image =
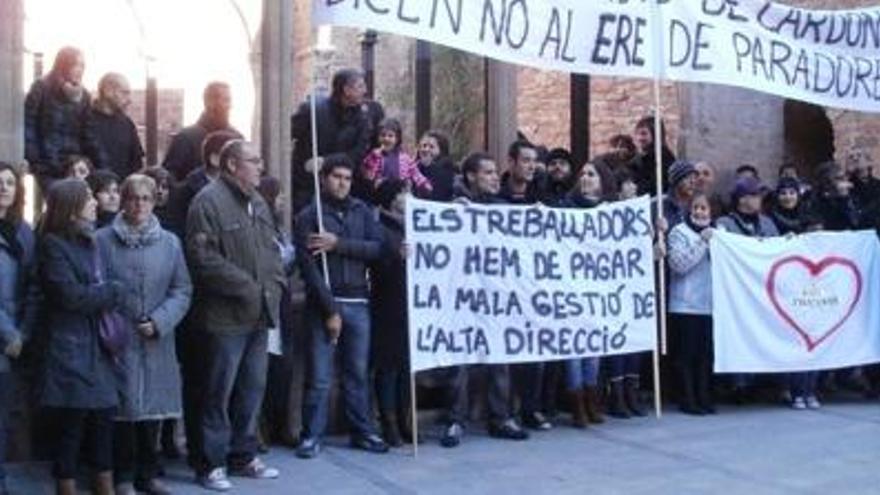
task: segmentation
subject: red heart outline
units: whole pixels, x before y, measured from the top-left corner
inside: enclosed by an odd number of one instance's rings
[[[772,266],[766,282],[766,290],[774,307],[781,317],[796,331],[806,344],[808,352],[811,352],[838,330],[851,315],[860,299],[862,290],[862,276],[857,266],[851,260],[833,256],[824,258],[817,264],[802,256],[790,256],[775,262]],[[777,272],[783,266],[790,263],[799,263],[808,269],[810,275],[814,277],[830,266],[835,265],[841,265],[851,270],[855,277],[856,283],[856,291],[852,303],[842,318],[817,340],[813,341],[810,335],[806,332],[800,326],[779,303],[774,291]]]

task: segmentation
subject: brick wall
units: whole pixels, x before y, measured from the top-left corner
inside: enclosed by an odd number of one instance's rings
[[[517,103],[519,126],[531,139],[548,146],[570,146],[570,76],[565,73],[541,71],[523,67],[519,72],[519,95]],[[590,156],[608,151],[608,139],[617,133],[631,134],[637,121],[644,116],[653,114],[653,82],[649,80],[595,76],[591,78],[590,131]],[[661,105],[668,135],[667,142],[673,150],[677,149],[680,118],[678,90],[676,83],[662,83],[661,88]]]

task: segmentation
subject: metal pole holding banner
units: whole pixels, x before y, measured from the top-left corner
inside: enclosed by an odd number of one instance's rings
[[[418,457],[418,439],[419,437],[418,430],[417,391],[416,382],[416,372],[412,370],[412,366],[410,366],[410,377],[411,399],[411,419],[412,423],[411,427],[412,435],[413,455],[414,459]],[[412,363],[412,357],[410,354],[410,363]]]
[[[317,47],[317,43],[313,47],[313,57],[311,67],[311,83],[312,89],[310,99],[310,119],[312,146],[312,162],[314,191],[314,195],[318,227],[318,233],[324,234],[322,205],[320,197],[319,162],[318,150],[317,119],[316,101],[317,97],[317,74],[316,67],[319,53]],[[321,257],[322,269],[325,282],[328,286],[330,285],[329,272],[326,252],[321,251]]]
[[[662,19],[659,2],[653,2],[652,17],[653,36],[655,44],[654,56],[655,60],[653,84],[654,104],[655,108],[654,115],[655,189],[655,196],[658,219],[666,225],[663,209],[663,176],[662,147],[665,136],[663,134],[660,83],[662,75],[663,57]],[[659,257],[657,264],[658,285],[657,311],[660,328],[659,350],[656,344],[653,351],[653,362],[655,413],[657,418],[662,417],[661,404],[661,390],[659,361],[661,352],[664,357],[667,352],[665,271],[665,257]],[[665,246],[665,232],[658,231],[657,242]]]

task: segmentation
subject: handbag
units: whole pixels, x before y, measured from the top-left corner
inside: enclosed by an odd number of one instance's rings
[[[115,310],[103,310],[98,319],[98,329],[99,341],[102,349],[115,360],[121,356],[130,343],[131,337],[128,320],[122,314]],[[101,259],[96,248],[94,259],[94,266],[95,276],[98,283],[103,283],[104,281]]]

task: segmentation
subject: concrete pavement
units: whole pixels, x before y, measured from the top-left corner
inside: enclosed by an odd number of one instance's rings
[[[580,431],[562,425],[549,432],[534,433],[528,442],[514,442],[489,439],[480,427],[469,429],[460,448],[447,451],[436,443],[440,428],[426,424],[425,439],[415,460],[407,448],[385,455],[372,455],[349,449],[344,438],[331,439],[320,458],[307,461],[296,459],[289,449],[276,449],[264,459],[282,470],[282,479],[274,481],[233,480],[238,488],[231,493],[250,494],[342,494],[361,495],[450,494],[458,495],[481,494],[677,494],[880,494],[880,402],[832,403],[817,411],[797,411],[775,406],[723,407],[718,416],[690,417],[669,410],[662,419],[609,420],[606,424]],[[11,493],[26,495],[51,493],[52,484],[46,464],[9,465]],[[190,474],[181,463],[170,466],[167,480],[176,494],[209,494],[194,484]]]

